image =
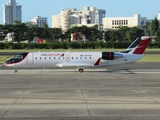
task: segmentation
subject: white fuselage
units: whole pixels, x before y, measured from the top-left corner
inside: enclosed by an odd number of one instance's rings
[[[5,66],[17,68],[43,68],[62,67],[100,67],[104,67],[121,64],[132,62],[136,61],[141,59],[143,55],[139,54],[131,54],[125,53],[113,52],[122,55],[123,57],[116,58],[112,60],[105,60],[101,59],[102,55],[102,52],[30,52],[23,60],[17,63],[10,64],[6,65]]]

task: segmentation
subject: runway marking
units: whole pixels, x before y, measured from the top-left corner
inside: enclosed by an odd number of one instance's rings
[[[32,84],[35,80],[34,78],[22,92],[18,97],[17,96],[15,100],[6,111],[2,116],[1,118],[2,118],[3,120],[6,115],[16,103],[26,91]]]
[[[91,113],[89,109],[88,102],[85,97],[82,86],[81,81],[77,73],[77,71],[75,72],[76,76],[76,77],[78,81],[81,93],[83,97],[84,103],[85,101],[86,108],[88,112],[90,119],[92,119]]]

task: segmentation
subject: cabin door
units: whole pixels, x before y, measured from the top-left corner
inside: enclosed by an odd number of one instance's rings
[[[34,63],[34,53],[29,53],[27,57],[27,59],[26,63],[29,65],[33,65]]]

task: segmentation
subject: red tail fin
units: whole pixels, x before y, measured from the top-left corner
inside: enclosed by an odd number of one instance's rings
[[[134,54],[143,54],[145,50],[150,43],[152,39],[152,37],[150,36],[143,36],[142,38],[141,36],[141,41],[136,47],[133,53]]]

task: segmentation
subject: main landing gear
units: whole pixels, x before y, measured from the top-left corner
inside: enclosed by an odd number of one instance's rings
[[[81,74],[84,70],[85,69],[80,68],[78,70]]]

